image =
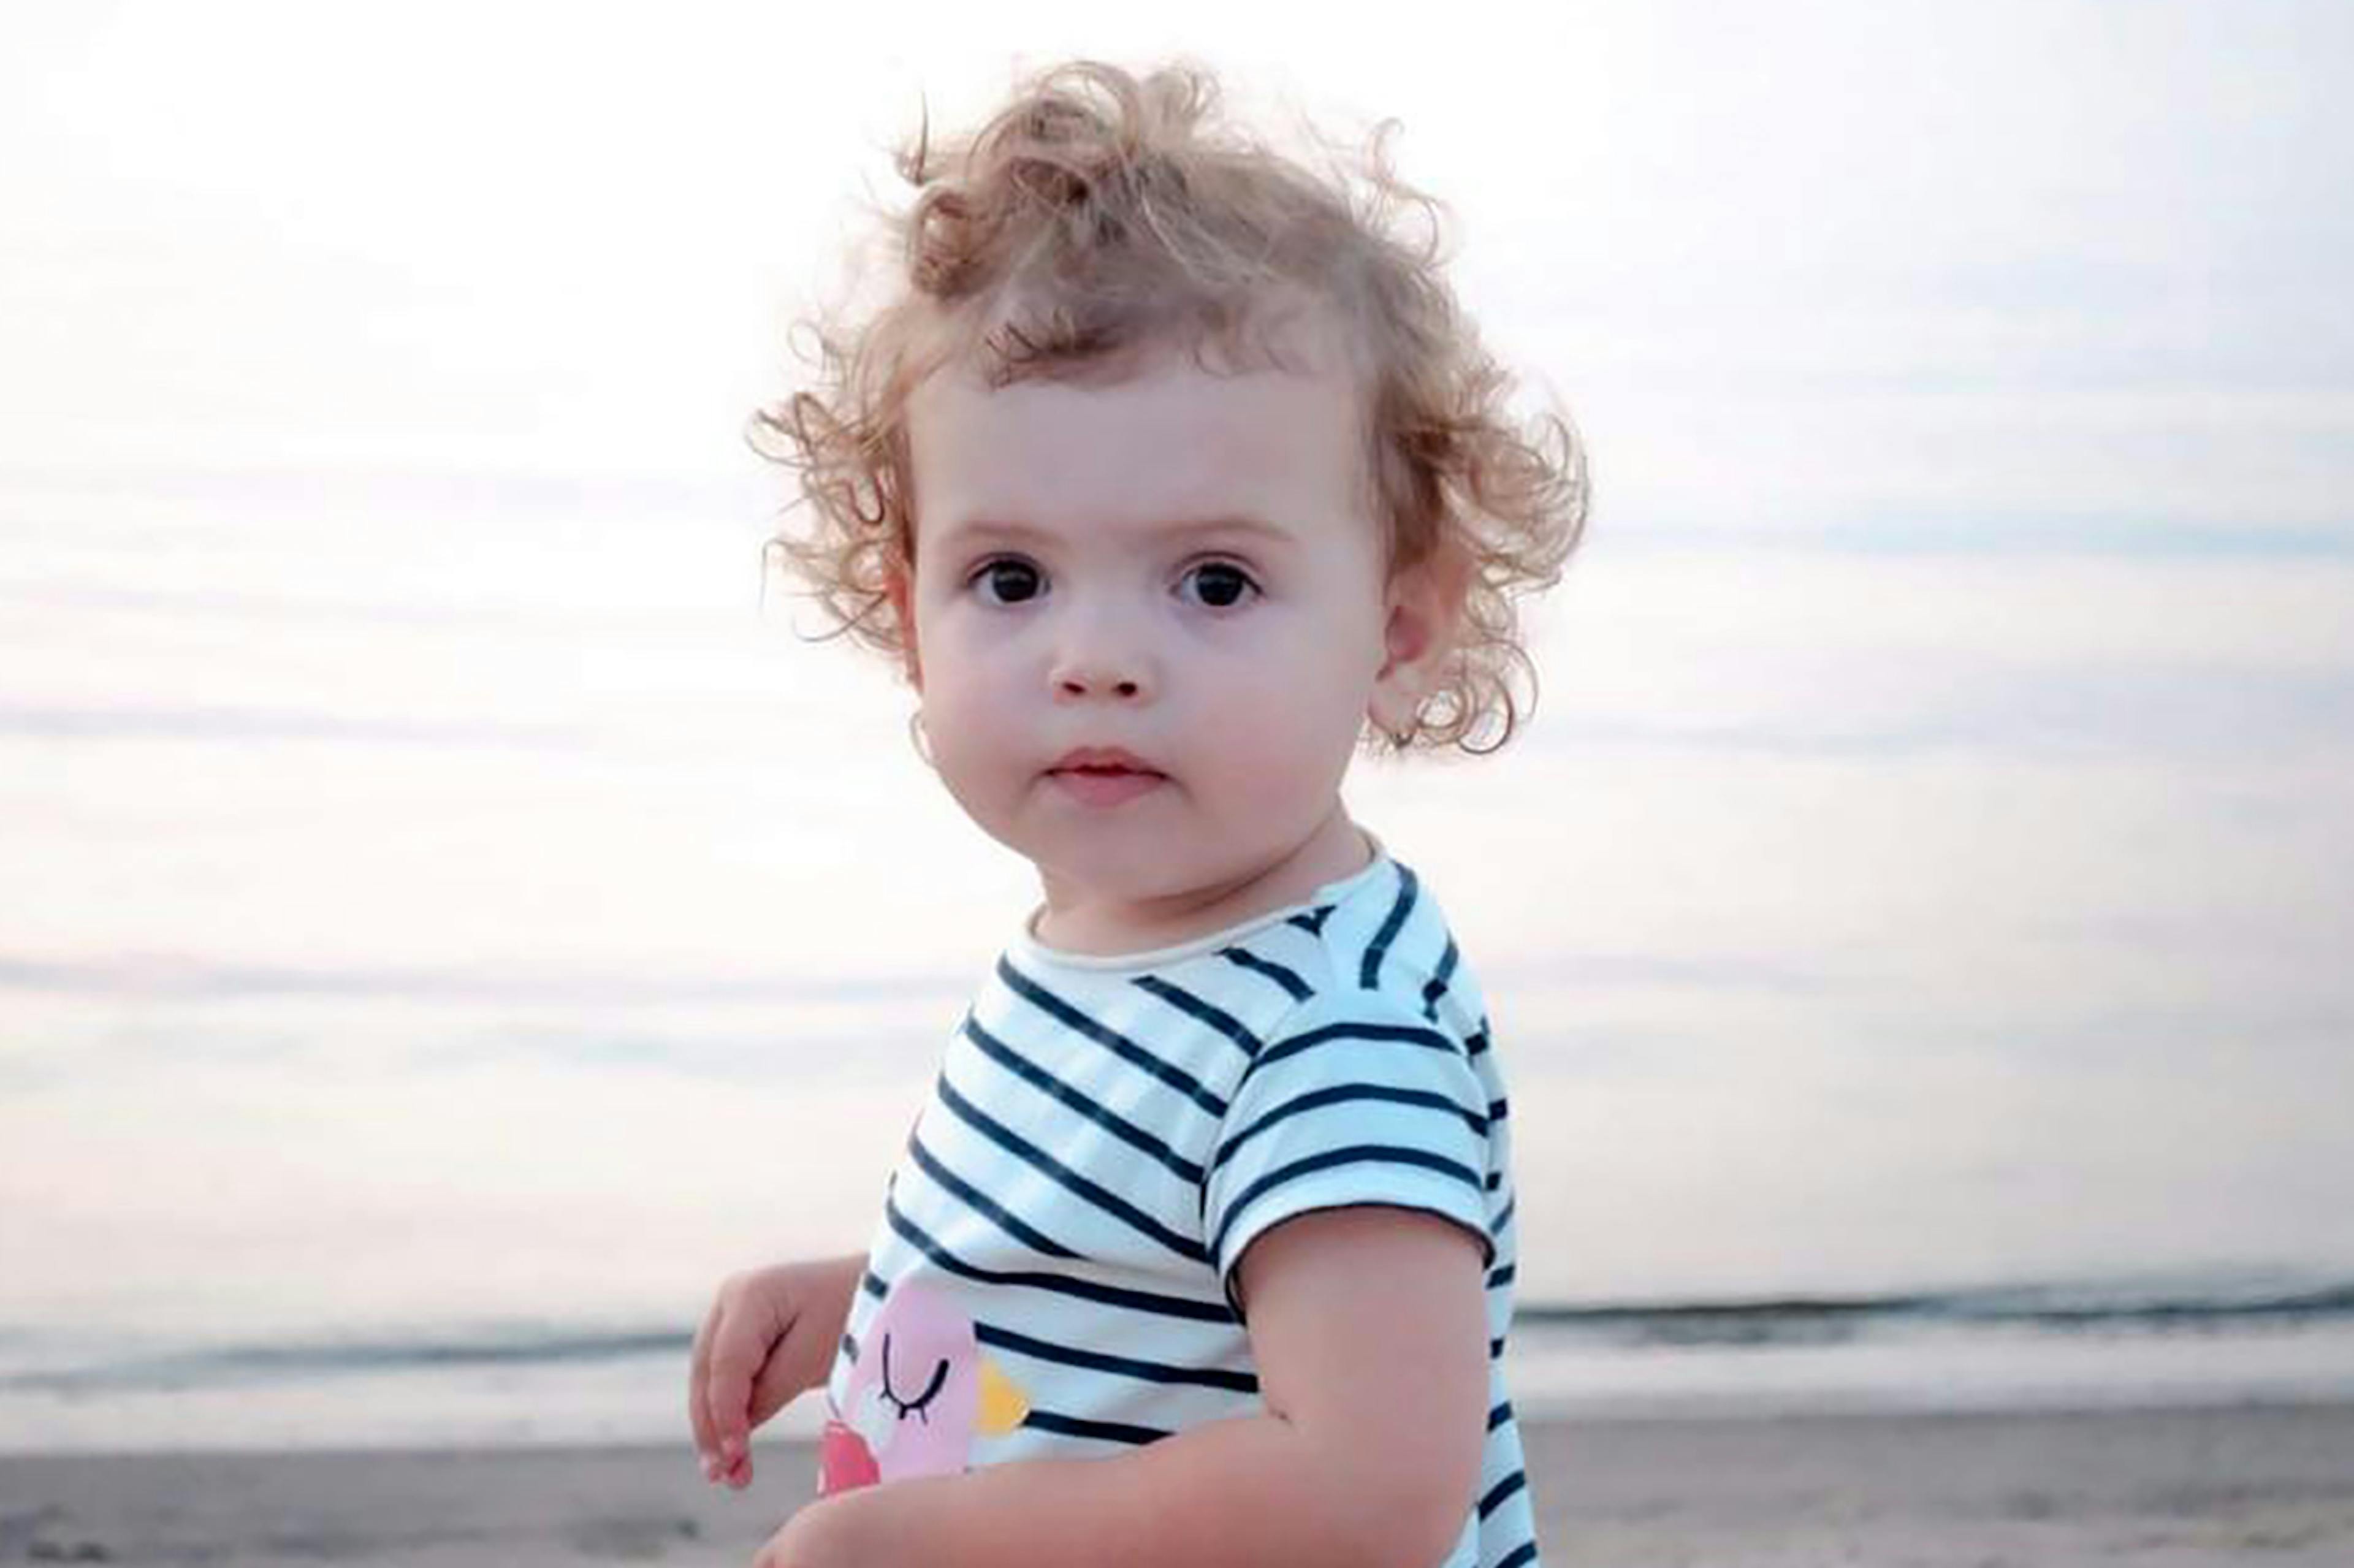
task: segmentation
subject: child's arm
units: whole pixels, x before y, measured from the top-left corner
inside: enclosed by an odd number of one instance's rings
[[[694,1343],[690,1362],[689,1411],[694,1437],[708,1478],[741,1488],[750,1480],[749,1433],[804,1390],[822,1382],[836,1352],[867,1259],[862,1254],[783,1264],[736,1275],[723,1284]]]
[[[1274,1227],[1251,1245],[1238,1267],[1266,1413],[1204,1425],[1110,1459],[1009,1463],[949,1478],[909,1479],[839,1495],[804,1508],[766,1547],[757,1568],[1427,1568],[1445,1558],[1469,1516],[1484,1446],[1489,1378],[1483,1264],[1479,1242],[1457,1225],[1416,1211],[1373,1206],[1309,1213]]]

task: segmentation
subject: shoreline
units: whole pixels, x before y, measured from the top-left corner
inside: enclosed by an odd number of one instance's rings
[[[1628,1563],[1773,1568],[1853,1560],[1956,1568],[2075,1562],[2208,1567],[2261,1557],[2275,1568],[2337,1568],[2354,1555],[2354,1402],[2289,1404],[1730,1417],[1632,1415],[1531,1422],[1523,1428],[1544,1562],[1554,1564]],[[755,1487],[741,1495],[705,1486],[684,1439],[666,1446],[0,1454],[0,1561],[163,1564],[385,1562],[456,1568],[655,1562],[746,1564],[766,1535],[810,1493],[814,1446],[800,1440],[759,1444]]]

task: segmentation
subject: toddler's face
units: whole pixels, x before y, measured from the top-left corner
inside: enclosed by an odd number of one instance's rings
[[[1055,909],[1085,903],[1115,926],[1119,908],[1164,906],[1256,874],[1334,824],[1339,787],[1373,702],[1384,717],[1413,673],[1395,667],[1380,529],[1366,509],[1359,392],[1344,365],[1328,349],[1299,370],[1212,375],[1181,353],[1156,354],[1123,380],[1093,384],[1030,380],[991,390],[970,367],[951,365],[920,388],[909,410],[916,541],[911,662],[935,765],[956,799],[983,829],[1038,865]],[[1122,752],[1129,769],[1075,768],[1074,752]]]

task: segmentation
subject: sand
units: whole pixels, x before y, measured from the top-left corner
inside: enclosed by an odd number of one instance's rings
[[[2265,1564],[2274,1568],[2354,1566],[2354,1405],[2128,1412],[1824,1416],[1767,1420],[1616,1420],[1531,1426],[1528,1437],[1547,1564],[1642,1564],[1649,1568],[1867,1563],[1900,1568],[1996,1568],[2007,1564]],[[706,1488],[684,1444],[676,1448],[348,1454],[0,1457],[0,1563],[417,1564],[472,1568],[645,1562],[740,1565],[804,1491],[813,1461],[805,1446],[763,1450],[759,1483],[747,1495]]]

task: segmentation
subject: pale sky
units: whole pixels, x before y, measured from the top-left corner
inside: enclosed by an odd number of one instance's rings
[[[1188,53],[1226,70],[1246,107],[1294,106],[1343,136],[1394,115],[1400,168],[1454,207],[1460,291],[1502,358],[1574,413],[1592,449],[1597,498],[1589,545],[1537,623],[1546,704],[1527,738],[1490,763],[1369,773],[1352,802],[1444,896],[1515,1049],[1532,1296],[1854,1287],[2248,1261],[2351,1266],[2354,1000],[2340,957],[2354,919],[2354,310],[2352,13],[2329,4],[1811,4],[1751,9],[1626,3],[1448,10],[1441,36],[1312,25],[1267,6],[1189,5],[1151,22],[1096,7],[32,5],[12,8],[0,91],[0,1202],[33,1268],[0,1267],[0,1318],[194,1298],[258,1316],[316,1296],[524,1309],[550,1278],[664,1308],[769,1248],[859,1244],[940,1033],[1035,886],[949,803],[906,747],[907,694],[845,650],[796,644],[780,596],[758,607],[758,546],[782,493],[740,442],[748,410],[790,387],[785,323],[844,285],[843,247],[922,102],[945,124],[989,106],[1019,60]],[[421,1238],[348,1255],[355,1222]],[[651,1237],[615,1285],[609,1235]]]

